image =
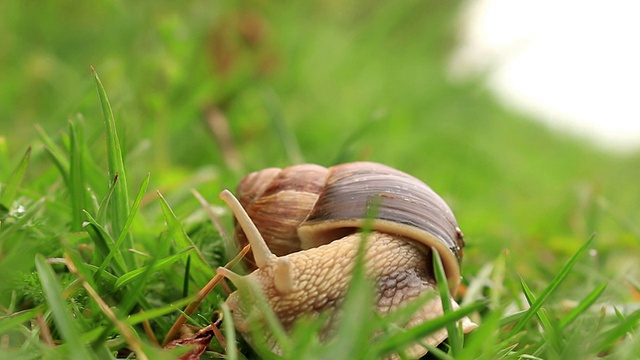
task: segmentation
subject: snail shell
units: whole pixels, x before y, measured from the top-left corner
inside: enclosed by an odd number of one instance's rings
[[[282,169],[269,168],[247,175],[237,187],[238,199],[262,235],[270,250],[278,257],[302,250],[318,247],[359,231],[366,223],[375,231],[404,237],[425,246],[425,252],[429,253],[431,247],[437,249],[445,268],[451,293],[455,294],[460,282],[460,264],[464,242],[453,213],[443,199],[421,181],[405,173],[381,164],[369,162],[354,162],[327,168],[310,164],[296,165]],[[242,245],[249,243],[241,226],[236,224],[236,237]],[[369,212],[374,218],[367,222]]]

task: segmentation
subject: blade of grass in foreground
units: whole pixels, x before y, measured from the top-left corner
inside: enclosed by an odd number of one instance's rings
[[[365,268],[365,257],[373,220],[378,210],[379,202],[375,202],[368,210],[365,219],[350,283],[342,307],[342,312],[335,339],[323,355],[330,359],[345,359],[358,358],[366,347],[374,330],[373,326],[363,325],[368,323],[375,308],[374,303],[375,296],[373,283],[366,277]]]
[[[434,271],[436,280],[440,294],[444,314],[453,311],[447,279],[441,259],[437,250],[433,246],[431,249]],[[458,330],[457,323],[455,322],[451,322],[446,325],[448,336],[448,341],[451,348],[452,355],[455,357],[460,351],[462,347],[462,339]]]
[[[96,358],[88,350],[80,340],[82,332],[77,328],[74,319],[68,312],[66,304],[63,298],[54,272],[50,265],[46,263],[46,259],[42,255],[38,254],[35,259],[36,270],[39,275],[46,301],[51,311],[58,329],[62,337],[70,346],[68,347],[70,358],[79,360]]]
[[[500,334],[499,332],[501,312],[495,311],[482,318],[482,323],[477,329],[473,331],[473,335],[469,337],[469,340],[465,340],[464,348],[458,356],[456,356],[456,360],[494,360],[498,359],[497,354],[499,350],[503,349],[513,342],[508,339],[499,339]]]
[[[385,355],[391,353],[397,349],[402,348],[446,326],[450,323],[455,322],[487,305],[485,303],[479,302],[470,304],[454,311],[446,313],[442,316],[408,329],[406,331],[400,332],[372,346],[372,354]]]
[[[222,303],[220,306],[224,316],[224,318],[228,320],[223,322],[224,332],[226,340],[227,346],[225,355],[226,359],[231,360],[237,360],[238,356],[237,355],[238,350],[236,344],[236,336],[233,324],[233,322],[229,320],[232,319],[232,316],[228,306],[226,303]]]
[[[558,274],[542,293],[538,299],[534,302],[524,315],[518,322],[511,331],[509,335],[510,336],[522,330],[527,323],[540,309],[550,295],[566,277],[577,261],[579,257],[588,247],[591,244],[595,237],[593,234],[574,254],[565,265]]]
[[[545,337],[549,343],[551,343],[552,347],[556,349],[560,349],[563,345],[561,343],[562,339],[558,332],[556,327],[551,321],[546,314],[543,308],[541,308],[535,313],[539,320],[545,333]],[[520,280],[522,289],[524,294],[527,301],[530,306],[535,303],[536,299],[534,295],[522,277]]]
[[[8,171],[6,166],[8,163],[8,152],[6,139],[4,136],[0,136],[0,176],[1,178],[4,174],[4,173]]]
[[[91,67],[103,111],[107,143],[107,149],[109,173],[109,178],[114,178],[117,173],[121,181],[117,182],[114,191],[114,196],[109,204],[112,224],[114,234],[119,234],[124,228],[129,209],[129,197],[127,188],[126,173],[120,143],[118,136],[115,119],[113,113],[108,97],[95,69]],[[123,255],[127,269],[131,269],[135,268],[134,258],[132,254],[125,251]],[[128,231],[126,237],[124,244],[125,249],[133,248],[133,239]]]
[[[82,127],[76,127],[73,121],[69,121],[70,149],[70,158],[69,179],[68,188],[71,201],[72,214],[71,231],[80,231],[82,227],[82,210],[85,206],[85,189],[82,163],[84,146],[82,145],[83,137]]]
[[[9,178],[7,182],[0,195],[0,205],[4,205],[7,209],[10,208],[17,195],[19,187],[24,177],[26,170],[27,166],[29,162],[31,151],[31,147],[29,147],[26,152],[22,159]]]
[[[349,286],[341,309],[342,313],[335,340],[324,355],[328,358],[336,359],[341,358],[355,358],[360,357],[363,351],[367,346],[374,330],[373,326],[363,326],[371,316],[375,308],[375,288],[373,283],[366,275],[365,257],[367,252],[374,221],[378,213],[381,202],[379,198],[372,197],[367,200],[367,210],[362,228],[353,270]]]

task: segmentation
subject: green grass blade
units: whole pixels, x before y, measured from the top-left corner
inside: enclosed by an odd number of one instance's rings
[[[511,324],[520,320],[525,317],[528,311],[527,310],[523,310],[518,312],[508,315],[504,317],[500,320],[500,326],[503,327]]]
[[[141,276],[148,271],[149,266],[144,266],[126,273],[119,277],[115,284],[115,289],[117,289],[128,284],[132,282]],[[166,267],[176,262],[182,257],[184,252],[191,249],[186,249],[176,254],[158,261],[152,265],[152,271],[156,271]]]
[[[28,208],[14,223],[8,224],[3,223],[0,229],[0,244],[2,244],[3,240],[7,239],[13,235],[17,231],[24,226],[38,213],[45,203],[46,199],[45,198],[41,198],[28,207]]]
[[[193,268],[191,272],[199,287],[204,286],[215,275],[214,271],[207,263],[202,253],[188,236],[171,208],[160,192],[157,193],[160,199],[161,207],[165,217],[169,231],[169,235],[175,243],[177,248],[183,249],[188,248],[193,248],[197,255],[192,257],[191,261]]]
[[[266,109],[273,126],[275,128],[279,138],[281,140],[290,163],[295,164],[301,164],[304,160],[301,151],[294,134],[286,125],[284,119],[278,97],[272,90],[264,92],[263,98]]]
[[[371,122],[373,121],[363,121],[360,125],[353,130],[351,132],[337,148],[337,152],[333,160],[328,164],[339,164],[353,161],[357,158],[355,155],[356,151],[355,151],[357,143],[368,134],[371,133],[375,126],[379,121]]]
[[[240,303],[248,304],[255,307],[250,315],[255,325],[252,325],[250,329],[255,348],[259,351],[260,355],[266,358],[279,358],[272,354],[270,349],[271,345],[267,343],[267,338],[274,342],[279,346],[284,357],[288,357],[293,358],[293,350],[292,342],[284,328],[272,309],[263,292],[254,279],[247,277],[242,277],[236,285],[240,299]]]
[[[23,311],[5,316],[0,317],[0,334],[3,334],[14,329],[23,323],[35,318],[40,311],[37,307],[32,309]]]
[[[319,352],[328,352],[321,350],[322,346],[319,339],[316,334],[320,333],[327,322],[327,316],[318,316],[320,317],[299,319],[293,328],[290,332],[293,348],[295,349],[296,355],[300,360],[312,359],[316,359]]]
[[[368,344],[374,328],[370,326],[364,328],[361,324],[366,324],[372,313],[374,308],[374,287],[371,281],[366,277],[364,257],[366,253],[366,244],[369,240],[371,225],[368,219],[372,219],[373,215],[367,214],[367,218],[368,223],[365,222],[357,254],[352,277],[347,293],[344,300],[341,319],[338,328],[337,334],[334,341],[325,354],[327,358],[331,359],[346,358],[356,358]]]
[[[138,287],[134,284],[121,294],[122,296],[119,301],[119,306],[115,309],[115,318],[126,318],[135,305],[144,301],[140,296],[141,293],[145,288],[146,281],[149,277],[156,269],[156,259],[152,258],[148,265],[140,270],[144,270],[139,275],[132,278],[132,281],[138,281]],[[107,339],[113,327],[117,327],[115,320],[111,327],[106,328],[98,339],[94,343],[94,347],[100,344]],[[114,291],[118,289],[116,285],[113,289]]]
[[[48,306],[51,311],[60,334],[69,345],[69,354],[72,359],[91,359],[95,358],[88,350],[80,340],[82,332],[77,327],[73,317],[69,314],[65,300],[63,299],[61,291],[54,272],[50,265],[46,263],[46,259],[42,255],[38,254],[35,259],[35,264],[42,286]]]
[[[505,344],[500,344],[499,338],[500,316],[500,312],[492,312],[492,313],[483,318],[482,324],[469,336],[469,340],[465,340],[465,346],[461,353],[455,358],[458,360],[480,360],[484,359],[489,360],[493,360],[497,358],[496,355],[499,349],[503,349],[506,345],[514,343],[510,341]]]
[[[572,256],[559,273],[545,289],[540,296],[531,306],[527,311],[523,318],[518,321],[510,333],[511,336],[523,329],[526,324],[539,310],[550,295],[566,277],[579,258],[592,242],[596,238],[592,235]]]
[[[6,167],[9,161],[8,156],[8,152],[6,139],[4,136],[0,136],[0,177],[3,177],[6,171],[7,172],[8,171],[7,167]]]
[[[558,349],[562,349],[562,339],[558,331],[549,318],[546,314],[544,309],[540,308],[536,313],[536,315],[540,321],[545,332],[544,336],[547,341],[551,344],[553,348]],[[535,303],[536,299],[534,295],[524,280],[521,278],[520,280],[522,289],[526,299],[530,306]]]
[[[384,320],[389,323],[396,323],[405,322],[413,316],[417,311],[435,298],[439,294],[437,290],[434,290],[421,295],[417,299],[413,300],[408,304],[404,305],[400,308],[390,313],[384,317]]]
[[[639,326],[640,322],[640,310],[638,310],[628,316],[616,326],[610,329],[605,332],[599,334],[597,341],[597,346],[596,346],[598,353],[605,351],[609,348],[614,344],[620,340],[628,333],[632,332]]]
[[[325,354],[327,358],[356,358],[368,344],[373,331],[373,327],[362,327],[375,309],[374,302],[374,284],[366,277],[365,260],[373,222],[376,217],[381,201],[377,198],[370,198],[368,202],[367,211],[360,235],[360,239],[350,282],[341,310],[343,314],[339,324],[335,341]]]
[[[46,146],[42,149],[44,149],[45,153],[60,173],[66,186],[69,186],[69,180],[68,171],[69,167],[68,160],[58,157],[54,150]]]
[[[61,169],[64,170],[64,174],[68,173],[69,166],[70,166],[65,153],[49,136],[40,125],[36,125],[36,129],[38,133],[40,139],[46,148],[47,148],[51,151],[51,155],[60,161]]]
[[[117,183],[119,178],[118,174],[116,174],[113,179],[106,194],[100,203],[96,216],[96,220],[103,222],[107,221],[105,215],[108,209],[111,199],[116,188]]]
[[[237,357],[238,351],[236,343],[236,335],[232,321],[227,320],[232,319],[231,313],[226,303],[222,303],[220,306],[224,317],[227,321],[223,321],[224,333],[226,340],[227,344],[226,353],[226,359],[231,360],[237,360],[238,356]]]
[[[94,68],[91,67],[103,111],[107,145],[107,153],[109,172],[109,178],[113,178],[118,174],[119,180],[116,184],[114,191],[114,197],[109,204],[112,225],[114,234],[119,234],[124,227],[129,209],[129,198],[127,186],[126,174],[120,142],[118,136],[116,124],[111,106],[105,90]],[[135,268],[134,257],[128,252],[123,254],[124,259],[128,269]],[[130,235],[128,234],[125,241],[126,248],[133,248],[133,241]]]
[[[86,230],[96,246],[96,247],[102,254],[106,258],[112,251],[115,262],[112,266],[117,275],[121,275],[126,272],[126,266],[123,259],[122,252],[114,246],[115,244],[113,240],[106,230],[99,224],[97,222],[88,212],[84,211],[85,216],[87,220],[83,225],[85,230]]]
[[[14,170],[10,176],[0,194],[0,205],[4,205],[7,209],[10,208],[17,195],[19,187],[23,180],[30,157],[31,153],[31,147],[29,147],[18,165]]]
[[[182,289],[183,287],[183,292],[182,297],[187,297],[189,293],[189,282],[190,276],[191,262],[191,258],[190,254],[187,258],[185,266],[185,271],[183,279],[183,284]]]
[[[446,313],[442,316],[411,328],[407,329],[381,341],[373,344],[372,349],[373,353],[381,355],[385,355],[404,347],[416,341],[416,339],[420,339],[446,326],[450,323],[454,323],[466,316],[486,306],[484,302],[476,302],[462,307],[457,310]]]
[[[193,296],[188,298],[184,298],[165,306],[145,310],[144,312],[140,312],[127,317],[124,321],[128,324],[132,326],[143,322],[144,321],[154,319],[173,312],[180,311],[181,308],[187,305],[193,300]]]
[[[621,312],[617,306],[613,306],[614,310],[616,316],[621,323],[625,322],[626,320],[626,319],[625,315]]]
[[[107,267],[114,256],[119,252],[122,245],[127,235],[129,227],[130,227],[136,214],[143,197],[146,192],[150,178],[150,174],[148,174],[143,181],[138,192],[131,209],[128,214],[124,227],[114,245],[109,252],[102,263],[98,271],[95,275],[96,282],[101,275],[103,271]]]
[[[431,249],[434,271],[436,280],[440,294],[443,310],[445,314],[452,311],[450,292],[445,271],[438,251],[433,246]],[[462,347],[462,339],[456,323],[452,322],[446,325],[448,336],[448,341],[454,357],[459,353]]]
[[[607,287],[607,283],[604,283],[597,287],[584,299],[573,309],[561,319],[560,323],[560,327],[563,328],[570,324],[577,319],[579,315],[583,314],[585,312],[591,307],[604,291]]]
[[[118,279],[118,277],[107,271],[103,271],[102,275],[100,279],[105,282],[110,286],[114,287],[116,282]],[[94,272],[97,272],[99,268],[98,266],[86,263],[85,266],[89,269]]]
[[[522,277],[520,281],[522,289],[529,306],[531,306],[536,300],[535,296],[530,289]],[[550,320],[548,318],[541,308],[536,314],[541,322],[544,328],[550,328],[551,326]]]
[[[69,121],[70,147],[70,158],[69,179],[68,188],[71,201],[72,214],[71,231],[80,231],[82,228],[82,219],[83,221],[82,211],[85,206],[85,191],[82,160],[84,148],[82,144],[83,135],[82,131],[82,127],[76,127],[73,121]]]
[[[66,157],[66,155],[60,148],[44,131],[41,126],[37,125],[36,129],[39,135],[40,139],[44,145],[44,149],[45,153],[56,167],[60,173],[66,186],[69,186],[69,170],[70,166],[69,162]]]

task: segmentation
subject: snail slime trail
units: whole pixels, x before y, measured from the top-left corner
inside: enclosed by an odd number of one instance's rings
[[[444,200],[423,182],[403,172],[381,164],[369,162],[354,162],[327,168],[310,164],[292,166],[282,169],[270,168],[249,174],[237,186],[237,199],[226,189],[221,195],[236,217],[236,238],[242,245],[251,244],[253,256],[248,265],[255,270],[247,276],[240,276],[222,268],[217,271],[231,280],[238,289],[226,299],[236,328],[251,344],[251,326],[255,325],[258,298],[240,295],[244,287],[258,288],[287,332],[298,317],[329,314],[329,324],[320,335],[322,339],[329,338],[340,315],[340,308],[349,286],[361,237],[359,231],[365,223],[371,229],[364,254],[365,274],[376,283],[376,310],[383,315],[402,307],[426,294],[433,293],[433,297],[412,316],[405,327],[410,328],[442,315],[443,311],[433,271],[431,249],[435,249],[442,260],[451,294],[455,295],[460,282],[463,238],[454,215]],[[445,328],[421,340],[435,347],[448,336]],[[418,358],[427,353],[427,349],[417,343],[403,349],[410,358]],[[366,219],[368,202],[373,197],[380,200],[375,220]],[[460,320],[465,334],[478,327],[466,317]],[[281,353],[275,342],[267,340],[275,353]],[[454,309],[459,306],[452,301]]]

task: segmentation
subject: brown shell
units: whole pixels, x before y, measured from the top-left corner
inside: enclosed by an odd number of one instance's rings
[[[317,165],[305,164],[288,167],[283,169],[275,168],[269,168],[248,174],[237,186],[237,197],[275,255],[280,256],[301,250],[300,241],[297,234],[297,229],[303,221],[307,218],[324,186],[329,173],[328,169]],[[237,239],[242,246],[248,244],[246,237],[240,226],[236,224],[235,231]]]
[[[291,166],[283,169],[271,168],[249,174],[238,185],[237,192],[239,200],[260,231],[273,253],[279,256],[328,243],[359,230],[367,221],[367,214],[371,213],[375,218],[370,225],[373,230],[402,236],[436,248],[443,260],[448,277],[457,286],[460,275],[459,264],[464,243],[454,215],[442,198],[423,182],[405,173],[381,164],[369,162],[354,162],[327,168],[309,164]],[[236,237],[243,246],[247,241],[241,229],[236,225]]]

